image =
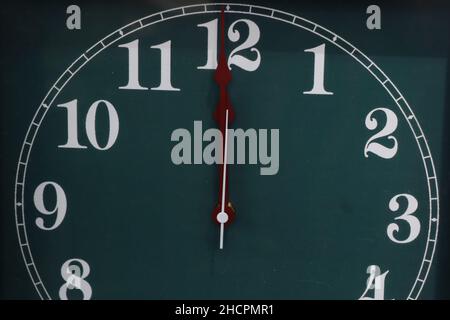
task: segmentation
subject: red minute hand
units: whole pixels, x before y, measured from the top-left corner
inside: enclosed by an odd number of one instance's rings
[[[220,28],[221,38],[221,44],[218,65],[215,74],[215,80],[218,84],[220,91],[220,99],[214,114],[214,117],[217,122],[223,138],[222,153],[223,160],[221,164],[219,164],[219,203],[213,212],[213,219],[220,224],[220,249],[223,249],[223,245],[224,225],[230,223],[234,217],[235,213],[228,196],[227,154],[228,136],[227,130],[230,124],[234,119],[234,111],[229,100],[227,89],[228,84],[231,80],[231,73],[228,67],[226,60],[224,38],[225,38],[224,23],[224,12],[222,8],[221,17],[221,24]]]

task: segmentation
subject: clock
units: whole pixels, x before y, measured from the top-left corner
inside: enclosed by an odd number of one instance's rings
[[[2,112],[19,122],[14,110],[26,109],[14,136],[6,135],[5,144],[17,146],[7,167],[14,179],[1,187],[12,191],[1,201],[18,261],[5,263],[4,271],[18,265],[23,292],[11,294],[43,299],[356,299],[364,300],[441,298],[450,292],[439,284],[448,265],[445,255],[438,256],[443,222],[441,218],[447,187],[444,142],[445,68],[447,61],[440,51],[431,56],[409,57],[405,50],[436,43],[424,37],[426,27],[434,30],[445,24],[444,13],[413,11],[424,16],[415,36],[402,29],[402,11],[393,5],[355,5],[335,11],[336,4],[324,3],[321,12],[316,4],[259,3],[191,3],[167,7],[137,3],[70,6],[42,31],[34,31],[38,48],[14,59],[24,65],[3,66],[29,78],[22,83],[14,74],[5,88],[5,102],[26,101],[26,106],[3,103]],[[46,4],[36,10],[58,16],[63,5]],[[51,29],[66,34],[52,39]]]

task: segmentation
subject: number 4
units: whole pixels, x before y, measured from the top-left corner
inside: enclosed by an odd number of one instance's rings
[[[367,272],[369,275],[366,285],[366,289],[359,299],[360,300],[384,300],[385,286],[385,280],[387,275],[390,271],[387,271],[382,274],[379,265],[371,265],[367,268]],[[373,290],[373,297],[367,297],[368,293]]]

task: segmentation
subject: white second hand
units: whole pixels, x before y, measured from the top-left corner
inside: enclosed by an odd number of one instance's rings
[[[221,211],[219,214],[224,213],[222,214],[226,215],[225,210],[225,197],[226,177],[227,157],[227,153],[228,121],[228,108],[226,111],[226,121],[225,132],[224,153],[223,169],[222,190],[222,198]],[[223,249],[224,227],[224,222],[221,222],[220,229],[220,244],[218,248]]]
[[[225,190],[226,178],[227,158],[227,150],[228,122],[228,108],[226,111],[226,120],[225,133],[224,152],[223,170],[222,193],[222,204],[221,211],[224,212],[225,206]]]
[[[224,231],[224,223],[221,223],[220,228],[220,249],[223,249],[223,245]]]

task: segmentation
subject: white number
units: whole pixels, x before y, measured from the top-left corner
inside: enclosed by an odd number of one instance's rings
[[[56,106],[62,108],[67,108],[67,117],[68,135],[67,144],[57,146],[60,148],[71,148],[84,149],[88,147],[79,144],[78,139],[78,122],[77,103],[76,99],[69,102],[62,104]]]
[[[304,91],[303,94],[310,94],[329,95],[333,95],[334,93],[325,90],[324,85],[324,80],[325,58],[325,43],[316,47],[309,49],[303,51],[308,52],[312,52],[314,55],[314,73],[313,88],[309,91]]]
[[[203,27],[207,28],[207,61],[205,65],[197,67],[197,69],[217,69],[217,51],[218,29],[218,19],[213,20],[202,24],[196,25],[199,27]]]
[[[124,89],[145,90],[149,89],[140,85],[139,80],[139,41],[137,38],[136,40],[117,46],[119,47],[128,49],[128,84],[124,86],[120,86],[119,89]]]
[[[117,46],[119,47],[128,49],[128,81],[127,85],[118,87],[120,89],[147,90],[149,89],[140,85],[139,80],[139,39]],[[180,88],[174,88],[171,83],[171,41],[168,41],[161,44],[152,46],[151,48],[160,50],[161,58],[160,82],[159,86],[151,88],[151,90],[168,91],[180,91]]]
[[[231,70],[231,66],[235,65],[247,71],[255,71],[259,67],[261,60],[261,56],[259,50],[253,47],[258,43],[260,36],[260,30],[256,23],[247,19],[241,19],[236,21],[229,27],[227,35],[230,41],[235,42],[240,40],[240,32],[235,28],[238,23],[245,23],[248,28],[248,38],[231,52],[228,58],[228,65]],[[196,68],[201,69],[216,69],[217,65],[217,54],[218,46],[217,48],[218,32],[218,19],[214,19],[214,20],[198,25],[198,27],[203,27],[207,28],[207,60],[206,64]],[[256,59],[251,60],[237,53],[250,48],[250,51],[256,53]]]
[[[161,44],[152,46],[151,48],[160,50],[161,56],[161,81],[158,87],[151,88],[151,90],[172,91],[180,91],[180,88],[174,88],[171,83],[171,41],[167,41]]]
[[[119,130],[119,120],[117,112],[112,104],[105,100],[98,100],[91,105],[87,113],[85,126],[88,139],[94,148],[101,150],[106,150],[111,148],[114,144],[118,136]],[[60,148],[72,148],[83,149],[88,147],[79,144],[78,137],[77,101],[76,99],[66,103],[58,105],[58,107],[66,108],[68,117],[68,139],[66,144],[57,146]],[[97,109],[101,102],[107,107],[109,119],[109,133],[107,142],[105,146],[101,147],[98,143],[96,135],[96,121]]]
[[[33,196],[34,204],[37,210],[41,213],[45,215],[51,215],[56,214],[55,221],[52,226],[48,227],[44,227],[44,219],[41,217],[36,218],[36,224],[40,229],[45,230],[53,230],[57,228],[62,222],[66,214],[67,208],[67,201],[66,196],[64,191],[58,183],[47,181],[39,184],[35,191]],[[50,186],[54,189],[56,198],[55,205],[53,209],[49,210],[45,207],[44,200],[44,193],[47,186]]]
[[[389,271],[387,271],[381,274],[380,267],[376,265],[372,265],[367,268],[367,272],[369,276],[366,283],[366,288],[364,292],[358,300],[384,300],[385,279]],[[374,290],[373,297],[366,297],[366,295],[370,290]]]
[[[229,28],[228,33],[228,37],[232,42],[236,42],[240,39],[240,35],[239,31],[234,29],[237,24],[241,22],[247,24],[249,32],[247,39],[240,45],[231,52],[228,61],[228,65],[230,69],[233,64],[247,71],[255,71],[259,67],[261,60],[261,56],[259,50],[253,47],[258,43],[260,36],[260,31],[258,26],[253,21],[246,19],[239,19],[232,24]],[[256,57],[253,61],[241,55],[236,54],[241,51],[246,49],[250,49],[250,51],[256,53]]]
[[[118,136],[119,128],[119,119],[116,111],[113,105],[109,102],[105,100],[100,100],[93,103],[89,109],[86,118],[86,130],[87,136],[90,142],[96,149],[101,150],[106,150],[111,148],[115,142]],[[107,108],[109,119],[109,134],[107,142],[104,147],[99,146],[96,135],[96,121],[97,109],[100,103],[103,103]]]
[[[398,121],[397,117],[394,112],[386,108],[376,108],[370,112],[367,116],[365,120],[365,126],[370,130],[375,130],[378,126],[378,122],[373,116],[374,112],[380,111],[384,113],[386,117],[386,123],[384,128],[370,138],[366,144],[364,150],[364,154],[367,159],[369,152],[373,153],[385,159],[389,159],[394,157],[397,152],[398,148],[398,143],[396,138],[391,135],[397,128]],[[392,147],[389,148],[373,141],[379,138],[386,137],[394,142]]]
[[[397,198],[403,197],[407,199],[407,208],[405,212],[401,215],[393,219],[396,220],[402,220],[406,221],[409,225],[410,231],[409,236],[404,240],[399,240],[394,236],[394,232],[399,232],[399,225],[395,223],[389,224],[387,228],[387,234],[390,240],[396,243],[408,243],[416,239],[419,234],[421,229],[421,225],[419,219],[413,215],[416,211],[418,207],[418,202],[415,197],[409,194],[398,194],[391,199],[389,203],[389,209],[393,212],[398,211],[400,206]]]
[[[84,279],[89,276],[90,271],[90,267],[84,260],[80,259],[70,259],[63,264],[61,268],[61,275],[65,282],[60,288],[59,292],[59,296],[61,300],[68,300],[67,294],[67,290],[71,290],[76,289],[81,291],[83,295],[83,300],[89,300],[92,295],[92,289],[89,283]]]

